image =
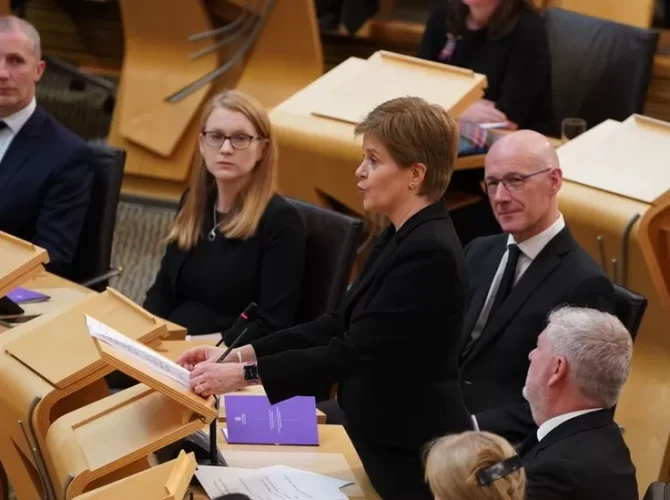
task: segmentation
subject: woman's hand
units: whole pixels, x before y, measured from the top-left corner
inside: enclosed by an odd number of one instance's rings
[[[214,362],[223,354],[224,350],[214,346],[202,345],[188,349],[177,358],[176,363],[191,372],[199,363],[210,362]]]
[[[197,365],[192,371],[190,375],[190,380],[191,386],[194,392],[204,397],[232,392],[240,389],[248,385],[244,379],[244,365],[239,363],[223,363],[205,362]]]
[[[496,108],[494,102],[483,99],[478,101],[477,101],[470,106],[461,114],[459,118],[468,121],[479,124],[484,123],[494,123],[507,122],[508,120],[505,114]]]

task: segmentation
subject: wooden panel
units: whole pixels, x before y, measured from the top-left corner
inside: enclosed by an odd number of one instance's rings
[[[9,4],[10,0],[0,0],[0,15],[6,15],[10,14],[10,6]],[[2,489],[0,486],[0,494],[1,496],[2,494]],[[0,496],[0,500],[2,497]]]
[[[2,297],[16,285],[17,280],[25,279],[28,274],[33,274],[37,271],[41,271],[41,264],[45,264],[49,262],[48,254],[45,250],[30,243],[0,231],[0,297]]]
[[[552,3],[556,6],[583,14],[610,20],[639,27],[650,27],[653,19],[654,0],[552,0]]]
[[[6,350],[52,383],[62,388],[75,383],[105,366],[101,360],[86,326],[84,314],[87,314],[134,339],[145,342],[151,342],[168,333],[165,324],[118,293],[109,290],[101,294],[92,296],[61,313],[43,316],[13,329],[22,332],[29,332],[5,346]],[[38,347],[50,345],[49,350]]]
[[[656,480],[668,481],[668,448],[670,433],[670,373],[667,368],[670,357],[670,340],[666,326],[670,321],[670,302],[668,298],[667,281],[663,286],[659,269],[670,269],[670,255],[666,252],[659,255],[647,255],[644,241],[649,237],[658,238],[645,229],[645,223],[655,210],[668,210],[669,200],[661,200],[657,209],[642,202],[575,183],[566,181],[559,195],[560,208],[577,242],[595,259],[600,262],[598,237],[602,238],[607,273],[613,278],[612,257],[618,260],[619,280],[633,290],[647,297],[648,306],[634,345],[631,372],[617,406],[616,421],[625,428],[624,438],[631,451],[633,462],[636,467],[641,497],[649,483]],[[621,269],[622,260],[621,245],[624,228],[635,214],[643,216],[632,228],[629,244],[626,276],[622,276]]]
[[[313,0],[280,0],[275,3],[271,16],[252,51],[237,84],[237,88],[254,96],[267,108],[272,108],[287,99],[293,94],[319,77],[323,72],[323,56]]]
[[[670,156],[670,123],[660,121],[640,116],[634,116],[622,123],[611,120],[606,121],[558,149],[558,154],[565,179],[580,183],[652,204],[670,188],[670,171],[667,160]]]
[[[486,86],[486,77],[470,70],[387,52],[379,51],[369,58],[353,77],[322,94],[319,99],[312,103],[310,110],[313,114],[352,123],[357,123],[376,106],[390,99],[407,95],[413,95],[441,105],[455,116],[468,106],[483,96],[483,91]]]

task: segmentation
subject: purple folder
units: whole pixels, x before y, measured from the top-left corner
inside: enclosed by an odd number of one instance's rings
[[[226,415],[227,439],[229,443],[242,444],[312,445],[319,445],[316,411],[315,398],[299,396],[281,402],[272,406],[265,395],[244,396],[240,395],[225,395],[224,399]]]
[[[46,301],[51,298],[47,295],[24,288],[18,287],[12,290],[5,295],[16,304],[36,302],[42,302]]]

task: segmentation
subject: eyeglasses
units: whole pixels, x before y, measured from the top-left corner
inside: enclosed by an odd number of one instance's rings
[[[507,190],[511,192],[523,190],[526,180],[534,176],[544,173],[549,172],[552,168],[547,168],[527,175],[520,175],[516,174],[503,177],[502,179],[488,178],[482,180],[480,184],[483,191],[490,196],[494,196],[501,182]]]
[[[229,140],[232,147],[237,150],[243,150],[248,148],[253,140],[257,140],[261,141],[266,139],[261,137],[244,134],[236,134],[231,136],[227,136],[219,131],[203,131],[202,135],[206,144],[213,148],[220,148],[226,140]]]

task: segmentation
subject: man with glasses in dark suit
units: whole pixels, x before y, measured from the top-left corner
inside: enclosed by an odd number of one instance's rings
[[[494,214],[505,234],[476,238],[465,249],[469,280],[468,300],[460,356],[461,380],[465,401],[477,428],[502,435],[512,442],[522,441],[535,427],[528,405],[521,393],[528,367],[528,357],[545,325],[547,314],[558,305],[590,307],[607,311],[613,310],[614,298],[613,286],[601,268],[574,240],[559,210],[557,196],[562,184],[562,175],[555,149],[543,135],[529,130],[524,130],[507,135],[495,143],[486,157],[483,189],[488,194]]]

